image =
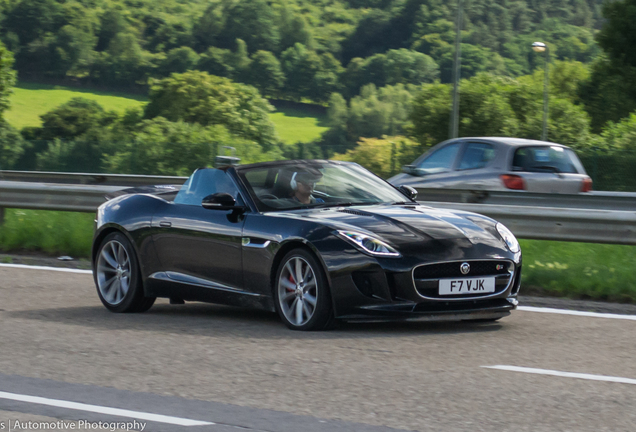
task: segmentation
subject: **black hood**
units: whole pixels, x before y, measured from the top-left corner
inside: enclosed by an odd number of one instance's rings
[[[489,244],[496,247],[502,247],[503,242],[496,232],[495,226],[496,222],[483,216],[466,212],[455,212],[418,205],[375,205],[371,206],[339,207],[323,209],[312,209],[283,213],[287,217],[297,217],[306,220],[311,220],[342,230],[363,230],[374,234],[384,240],[397,247],[410,245],[416,243],[445,240],[466,240],[474,244]]]

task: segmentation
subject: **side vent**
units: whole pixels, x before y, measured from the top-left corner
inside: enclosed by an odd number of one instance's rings
[[[364,295],[371,298],[390,300],[389,288],[387,282],[384,272],[374,272],[356,271],[352,273],[352,278],[358,290]]]
[[[338,212],[347,213],[362,216],[373,216],[370,214],[365,212],[359,211],[352,209],[341,209],[343,210],[338,210]]]

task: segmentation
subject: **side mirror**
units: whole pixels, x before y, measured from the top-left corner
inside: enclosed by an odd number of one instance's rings
[[[232,209],[236,209],[236,200],[229,193],[217,193],[206,196],[202,201],[202,206],[207,209],[228,210]]]
[[[416,189],[412,187],[406,185],[402,185],[398,187],[398,189],[401,193],[407,197],[412,200],[416,200],[418,193]]]
[[[422,176],[426,174],[426,172],[422,169],[418,168],[414,165],[406,165],[402,167],[402,171],[407,174],[414,176]]]

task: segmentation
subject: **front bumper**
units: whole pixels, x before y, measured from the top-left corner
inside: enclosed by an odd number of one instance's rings
[[[498,299],[446,302],[425,302],[414,304],[410,303],[398,304],[390,304],[360,307],[352,314],[340,316],[339,319],[355,322],[386,321],[453,321],[498,319],[509,315],[517,306],[517,300],[513,298],[496,298]]]
[[[440,260],[426,260],[417,258],[394,260],[376,260],[372,258],[359,256],[354,265],[343,265],[340,271],[330,273],[331,294],[336,318],[351,321],[425,320],[430,321],[488,319],[495,319],[509,315],[516,307],[516,296],[520,288],[521,264],[521,257],[496,253],[485,253],[479,250],[471,250],[472,254],[464,253],[459,256],[447,256]],[[419,266],[434,263],[455,263],[458,268],[463,261],[471,262],[484,260],[506,264],[500,275],[502,281],[496,285],[496,293],[481,295],[477,294],[459,297],[436,296],[438,284],[435,280],[418,279],[413,270]]]

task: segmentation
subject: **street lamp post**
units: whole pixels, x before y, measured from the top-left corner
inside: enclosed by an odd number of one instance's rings
[[[549,53],[549,48],[545,43],[541,42],[534,42],[532,45],[532,49],[536,52],[545,52],[544,96],[543,119],[542,138],[543,142],[547,140],[547,130],[548,108],[548,95],[549,73],[549,64],[550,60]]]
[[[453,97],[451,118],[449,134],[451,138],[458,138],[459,109],[459,82],[461,66],[461,32],[462,22],[463,6],[464,0],[458,0],[458,6],[457,15],[454,59],[453,72]]]

